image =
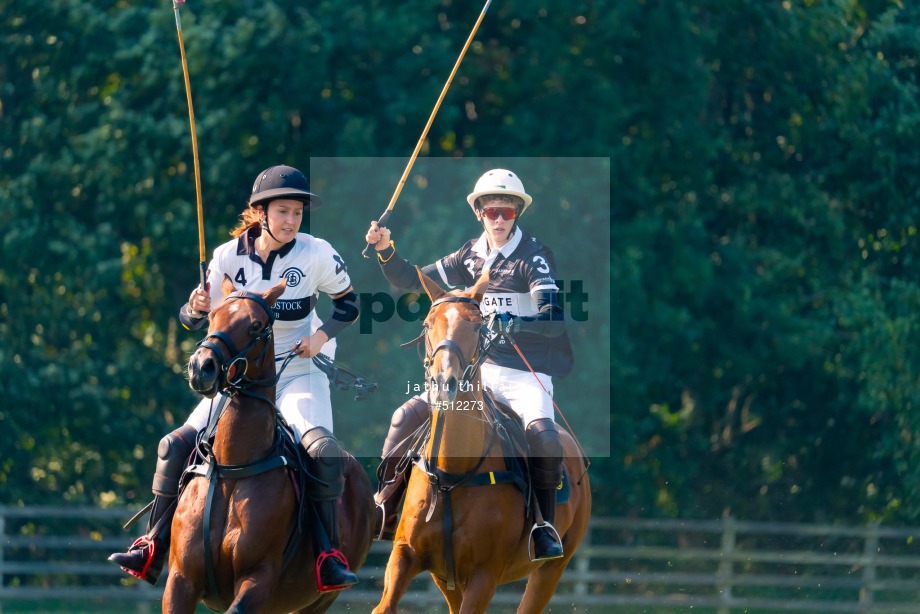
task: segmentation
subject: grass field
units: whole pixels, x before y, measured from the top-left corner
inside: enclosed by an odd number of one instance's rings
[[[88,600],[83,602],[61,601],[31,601],[7,600],[0,604],[0,614],[155,614],[160,612],[160,603],[156,601],[139,603],[123,602],[96,602]],[[546,614],[716,614],[716,609],[686,606],[679,607],[596,606],[575,608],[561,605],[547,608]],[[375,604],[342,602],[334,605],[327,614],[354,614],[359,612],[368,613]],[[414,614],[447,614],[448,610],[446,604],[428,608],[424,611],[419,611],[407,604],[399,609]],[[515,607],[489,607],[489,614],[508,614],[515,612]],[[745,609],[734,609],[731,614],[765,614]],[[195,614],[212,614],[212,611],[200,605]],[[797,614],[787,610],[784,614]]]

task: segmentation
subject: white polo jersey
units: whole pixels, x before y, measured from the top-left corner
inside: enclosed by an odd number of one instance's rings
[[[273,307],[276,320],[273,326],[276,361],[280,365],[299,338],[311,335],[322,325],[321,319],[313,313],[319,291],[334,296],[350,288],[351,283],[344,260],[328,242],[305,233],[298,233],[295,239],[269,254],[267,262],[263,263],[255,250],[254,242],[261,233],[261,228],[251,227],[237,238],[216,248],[209,266],[207,277],[210,284],[211,308],[215,309],[226,299],[220,286],[224,276],[229,277],[237,290],[264,293],[283,279],[287,280],[286,288]],[[284,375],[288,376],[317,370],[311,360],[294,358],[285,369]],[[332,339],[321,349],[324,354],[334,358],[336,339]]]

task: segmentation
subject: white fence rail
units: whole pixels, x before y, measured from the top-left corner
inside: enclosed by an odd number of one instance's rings
[[[732,518],[711,521],[593,518],[585,540],[562,579],[552,603],[586,612],[633,612],[639,605],[718,614],[779,611],[881,614],[920,611],[920,527],[851,526],[738,521]],[[0,605],[15,600],[116,600],[144,605],[138,611],[149,611],[150,605],[161,598],[162,588],[133,581],[105,560],[108,553],[124,548],[132,538],[119,526],[133,511],[114,509],[0,506]],[[375,542],[365,565],[358,573],[362,583],[340,596],[335,606],[355,611],[376,603],[381,595],[383,572],[391,546]],[[446,611],[442,597],[427,573],[414,580],[403,602],[419,611]],[[495,611],[514,609],[523,591],[523,581],[500,587],[493,601]]]

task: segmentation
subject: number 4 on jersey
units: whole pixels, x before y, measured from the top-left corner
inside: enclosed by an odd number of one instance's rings
[[[247,284],[247,280],[246,280],[243,267],[241,267],[236,275],[234,279],[235,282],[244,286]]]

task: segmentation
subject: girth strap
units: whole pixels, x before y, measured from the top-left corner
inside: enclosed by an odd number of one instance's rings
[[[448,590],[454,590],[456,586],[456,575],[452,531],[452,508],[450,496],[450,490],[446,489],[441,490],[444,501],[444,511],[442,517],[442,524],[444,536],[445,559],[447,575],[446,586]]]
[[[204,553],[206,574],[210,589],[218,605],[220,611],[226,610],[220,597],[216,580],[211,548],[210,529],[210,519],[214,494],[217,482],[216,476],[214,476],[214,469],[218,464],[215,462],[209,462],[206,466],[206,470],[205,477],[209,482],[203,516],[203,531]],[[210,453],[210,460],[215,461],[213,453]]]
[[[240,479],[263,473],[275,468],[291,465],[289,461],[284,455],[275,455],[263,459],[254,463],[243,465],[214,465],[209,461],[200,465],[194,465],[189,467],[187,471],[194,474],[207,478],[213,475],[219,478],[228,479]]]
[[[516,472],[510,470],[484,473],[479,473],[472,475],[446,472],[436,467],[433,471],[437,476],[441,483],[461,485],[466,486],[476,486],[495,485],[505,483],[512,483],[525,492],[527,484]]]

